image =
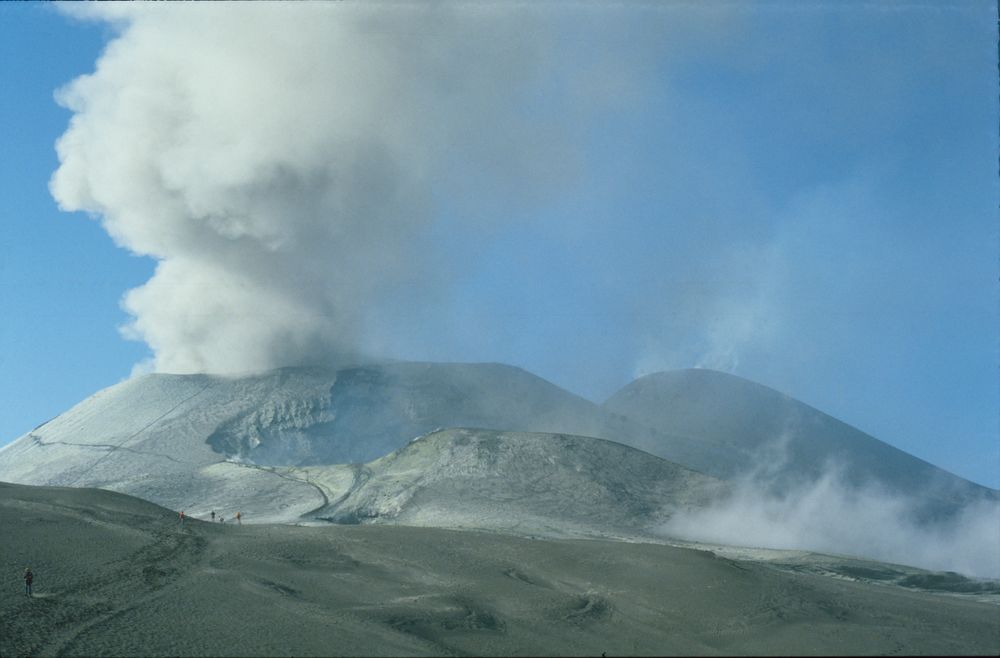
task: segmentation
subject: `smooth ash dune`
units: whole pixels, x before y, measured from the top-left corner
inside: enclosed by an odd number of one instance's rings
[[[189,519],[182,527],[175,513],[135,498],[100,490],[36,487],[0,484],[0,522],[3,526],[0,655],[472,655],[797,654],[997,654],[1000,649],[998,606],[894,587],[777,570],[767,564],[720,558],[708,552],[660,545],[592,540],[535,540],[482,533],[396,526],[232,526]],[[29,564],[36,571],[35,597],[24,597],[19,573]]]

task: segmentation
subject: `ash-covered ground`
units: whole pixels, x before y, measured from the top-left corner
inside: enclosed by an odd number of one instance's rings
[[[476,655],[963,654],[996,655],[1000,650],[1000,607],[974,598],[989,599],[993,584],[961,578],[950,584],[929,575],[904,587],[905,568],[871,562],[775,552],[732,554],[650,543],[600,540],[538,539],[471,531],[380,525],[308,527],[284,525],[231,525],[188,519],[182,526],[175,512],[125,495],[99,490],[1,485],[0,490],[1,562],[0,655],[271,655]],[[34,597],[25,597],[20,577],[26,565],[35,570]]]

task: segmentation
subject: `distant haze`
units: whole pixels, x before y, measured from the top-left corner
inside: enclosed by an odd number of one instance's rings
[[[974,2],[936,7],[808,3],[768,4],[418,3],[332,3],[205,3],[107,4],[63,7],[69,15],[103,23],[112,35],[92,74],[76,78],[56,94],[73,116],[57,147],[60,164],[49,186],[61,209],[91,213],[121,247],[157,262],[154,276],[123,296],[124,335],[150,347],[138,371],[240,373],[304,364],[342,365],[387,357],[431,361],[493,361],[516,364],[598,402],[638,374],[694,366],[735,372],[794,395],[920,457],[995,487],[1000,455],[996,437],[996,363],[995,5]]]

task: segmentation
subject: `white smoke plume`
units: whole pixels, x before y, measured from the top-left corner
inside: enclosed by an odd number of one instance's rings
[[[955,516],[935,522],[919,522],[914,501],[872,485],[859,487],[848,483],[841,469],[831,464],[817,479],[779,492],[768,486],[766,474],[760,470],[737,482],[729,496],[706,509],[680,514],[671,519],[662,530],[665,534],[679,538],[727,545],[812,551],[865,558],[941,571],[950,571],[981,578],[1000,579],[1000,502],[985,499],[968,504]]]
[[[253,3],[244,5],[132,3],[68,10],[112,23],[118,31],[92,73],[68,84],[56,98],[75,113],[57,148],[61,163],[49,186],[62,209],[94,214],[120,246],[158,261],[154,277],[125,296],[122,306],[134,317],[124,333],[151,346],[155,370],[173,372],[240,372],[355,357],[367,304],[382,291],[418,274],[426,264],[423,232],[433,217],[433,185],[458,180],[448,172],[465,168],[527,193],[571,160],[555,123],[537,111],[528,121],[523,105],[546,62],[540,20],[529,11],[502,12],[485,5],[354,5],[347,3]]]

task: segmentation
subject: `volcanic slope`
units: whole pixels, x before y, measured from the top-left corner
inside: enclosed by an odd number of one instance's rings
[[[0,587],[8,594],[0,598],[0,655],[290,656],[295,655],[564,655],[873,654],[996,655],[1000,650],[998,606],[885,585],[776,570],[763,563],[719,558],[707,552],[661,545],[597,540],[537,540],[478,532],[379,525],[310,527],[275,525],[236,526],[187,521],[182,527],[173,512],[121,494],[84,489],[0,485],[0,565]],[[36,573],[33,598],[10,594],[21,590],[20,571],[28,565]],[[869,563],[864,573],[881,573],[879,564]]]
[[[393,363],[340,369],[288,368],[248,377],[155,374],[134,378],[99,392],[0,450],[0,480],[39,485],[99,487],[136,495],[161,504],[207,514],[214,505],[243,505],[248,496],[281,500],[281,509],[253,509],[256,520],[290,519],[330,503],[327,491],[311,482],[300,466],[360,463],[376,459],[439,427],[469,426],[516,431],[562,432],[602,437],[631,444],[660,445],[655,432],[603,411],[600,407],[517,368],[496,364]],[[352,482],[349,469],[330,469],[323,480],[335,490]]]
[[[771,469],[764,474],[778,482],[813,478],[830,457],[839,461],[857,482],[872,482],[919,499],[933,512],[948,513],[979,497],[997,497],[997,492],[975,485],[919,460],[799,402],[751,382],[709,371],[683,371],[650,376],[628,385],[601,407],[518,368],[497,364],[423,363],[385,363],[332,370],[316,368],[287,368],[250,377],[148,374],[107,388],[0,450],[0,480],[29,484],[100,487],[132,494],[171,507],[205,515],[214,507],[241,508],[257,521],[290,520],[327,506],[355,481],[353,468],[332,466],[323,473],[323,486],[314,481],[315,466],[370,462],[406,445],[409,440],[439,428],[472,427],[515,432],[544,432],[591,436],[625,444],[724,480],[751,473],[769,453]]]
[[[590,436],[604,424],[601,408],[518,368],[496,364],[393,363],[341,369],[288,368],[248,377],[152,374],[128,380],[100,392],[17,440],[27,445],[96,448],[99,457],[106,447],[130,447],[141,443],[170,451],[171,446],[182,445],[185,453],[188,438],[208,443],[217,455],[240,458],[267,465],[302,465],[314,463],[359,463],[378,458],[406,444],[411,439],[440,427],[469,426],[518,431],[569,431]],[[29,472],[41,453],[20,461],[0,453],[0,472]],[[66,482],[76,482],[94,461],[82,458],[80,467],[64,475]],[[62,460],[67,455],[50,450]]]
[[[654,534],[675,512],[704,507],[729,491],[723,482],[633,448],[605,440],[561,434],[518,433],[473,429],[448,429],[422,436],[396,452],[359,467],[350,492],[314,516],[341,523],[373,522],[435,527],[468,528],[552,537]]]
[[[604,409],[644,424],[664,436],[684,436],[701,443],[701,453],[689,456],[684,465],[725,480],[753,476],[776,491],[817,479],[832,468],[837,468],[847,483],[858,486],[874,486],[920,503],[925,516],[950,515],[972,502],[981,500],[1000,501],[1000,492],[972,483],[900,450],[795,399],[760,384],[717,371],[694,369],[651,374],[630,383],[605,402]]]
[[[228,509],[250,499],[277,502],[255,511],[257,520],[288,520],[327,503],[323,492],[297,476],[270,468],[236,462],[217,452],[206,440],[222,420],[246,412],[257,402],[253,381],[203,376],[151,375],[129,380],[100,392],[0,450],[0,480],[29,484],[97,487],[128,493],[177,509],[207,514],[213,506],[225,502]],[[277,399],[270,409],[282,408],[286,420],[309,408],[312,400],[322,394],[320,383],[306,373],[285,385],[275,381]],[[212,499],[203,499],[202,492],[212,492]]]

